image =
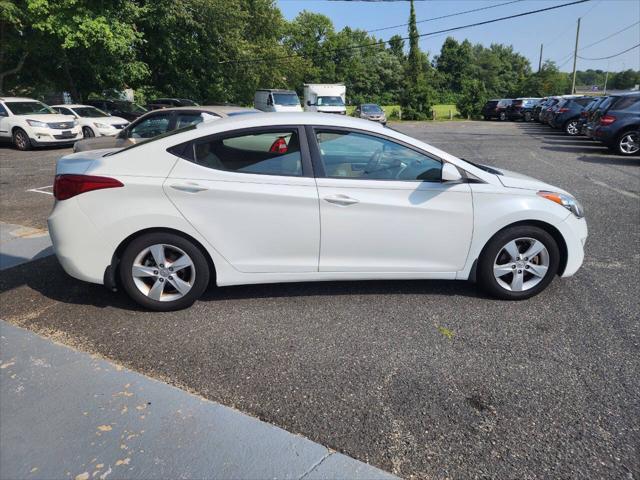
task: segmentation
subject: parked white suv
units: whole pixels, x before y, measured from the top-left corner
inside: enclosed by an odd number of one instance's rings
[[[50,107],[34,99],[17,97],[0,97],[0,140],[11,140],[15,147],[20,150],[27,150],[37,146],[72,144],[77,140],[82,138],[82,130],[74,116],[59,114]]]
[[[113,116],[93,106],[87,105],[53,105],[52,108],[61,114],[73,116],[78,122],[82,129],[83,137],[87,138],[99,136],[115,136],[124,128],[129,124],[128,120],[117,116]]]

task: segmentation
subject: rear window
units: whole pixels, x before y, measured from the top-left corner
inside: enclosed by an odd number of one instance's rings
[[[620,99],[611,106],[612,109],[619,110],[625,110],[636,111],[640,110],[640,96],[630,96],[620,97]]]

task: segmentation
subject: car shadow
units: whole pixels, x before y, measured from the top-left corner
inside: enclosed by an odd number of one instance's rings
[[[604,146],[597,146],[586,145],[582,146],[542,146],[541,149],[559,152],[568,153],[582,153],[582,154],[590,152],[597,153],[603,152],[608,152],[608,149]]]
[[[210,286],[199,301],[211,301],[245,299],[258,299],[313,296],[400,295],[413,295],[417,294],[482,298],[487,298],[472,282],[449,280],[397,280],[379,281],[340,281],[293,283],[249,285],[222,287]],[[103,286],[79,281],[66,274],[54,255],[4,270],[0,279],[0,294],[25,286],[52,300],[68,304],[93,306],[100,308],[115,308],[134,311],[144,311],[121,290],[117,292],[111,292]]]
[[[640,157],[637,156],[633,157],[625,157],[613,154],[605,156],[601,155],[596,156],[594,155],[586,155],[578,156],[577,160],[584,162],[605,165],[630,166],[640,167]]]

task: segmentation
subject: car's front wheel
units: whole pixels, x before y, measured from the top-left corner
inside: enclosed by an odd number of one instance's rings
[[[559,249],[553,237],[543,229],[533,226],[519,226],[507,228],[495,235],[485,247],[479,259],[477,277],[481,286],[490,294],[500,299],[519,300],[529,298],[539,293],[547,287],[558,270],[560,258]]]
[[[508,118],[507,117],[505,112],[501,112],[499,115],[499,119],[500,121],[504,121]]]
[[[172,311],[189,307],[202,295],[209,283],[209,265],[202,251],[188,239],[172,233],[150,233],[133,240],[125,249],[119,265],[119,273],[122,287],[134,301],[146,308],[158,311]]]
[[[28,135],[25,131],[20,128],[16,128],[13,133],[13,143],[16,149],[23,151],[30,150],[32,146],[30,139]]]
[[[621,155],[628,156],[638,155],[640,152],[640,131],[636,130],[632,130],[621,133],[618,138],[615,147],[616,152]]]
[[[88,138],[95,137],[95,134],[93,130],[89,127],[86,126],[82,128],[83,138]]]
[[[532,120],[530,112],[525,112],[523,118],[525,122],[530,122]]]

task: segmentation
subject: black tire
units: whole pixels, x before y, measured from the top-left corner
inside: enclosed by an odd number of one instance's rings
[[[95,137],[95,134],[93,130],[89,127],[86,126],[82,128],[83,138],[90,138]]]
[[[22,151],[26,151],[31,150],[32,146],[30,138],[24,130],[20,128],[16,128],[13,132],[12,138],[13,144],[15,148]]]
[[[579,119],[575,118],[569,120],[564,124],[563,129],[566,134],[570,136],[577,136],[580,134],[579,123]]]
[[[485,115],[484,117],[483,115],[483,117],[485,121],[489,121],[491,119],[490,117]]]
[[[499,120],[502,121],[506,121],[507,117],[505,112],[501,112],[499,115]]]
[[[497,233],[484,248],[477,263],[477,277],[479,286],[492,296],[500,299],[511,300],[523,300],[534,296],[541,292],[550,284],[558,270],[560,259],[559,247],[553,237],[546,231],[538,227],[525,225],[523,226],[509,227]],[[546,274],[538,284],[527,290],[519,291],[508,290],[500,285],[494,276],[493,269],[495,260],[505,245],[518,238],[531,238],[541,242],[546,247],[549,257],[549,265]]]
[[[145,308],[156,311],[174,311],[189,307],[202,295],[208,286],[210,277],[209,264],[202,251],[191,241],[179,235],[171,233],[158,232],[143,235],[135,239],[125,248],[119,264],[119,276],[122,287],[133,300]],[[148,247],[161,243],[166,246],[176,247],[188,255],[194,265],[185,270],[191,273],[190,268],[194,269],[195,278],[190,290],[179,299],[166,301],[154,300],[143,293],[136,285],[132,272],[132,268],[137,256]],[[170,290],[173,286],[167,280],[166,284]],[[153,282],[151,278],[147,277]]]
[[[524,123],[525,122],[529,122],[533,119],[532,118],[531,112],[525,112],[523,116]]]
[[[629,141],[633,142],[636,146],[640,145],[640,130],[632,129],[633,130],[628,130],[620,134],[616,139],[613,150],[618,154],[624,156],[635,156],[640,155],[640,148],[635,150],[629,148]],[[623,142],[627,142],[627,146],[623,146]]]

